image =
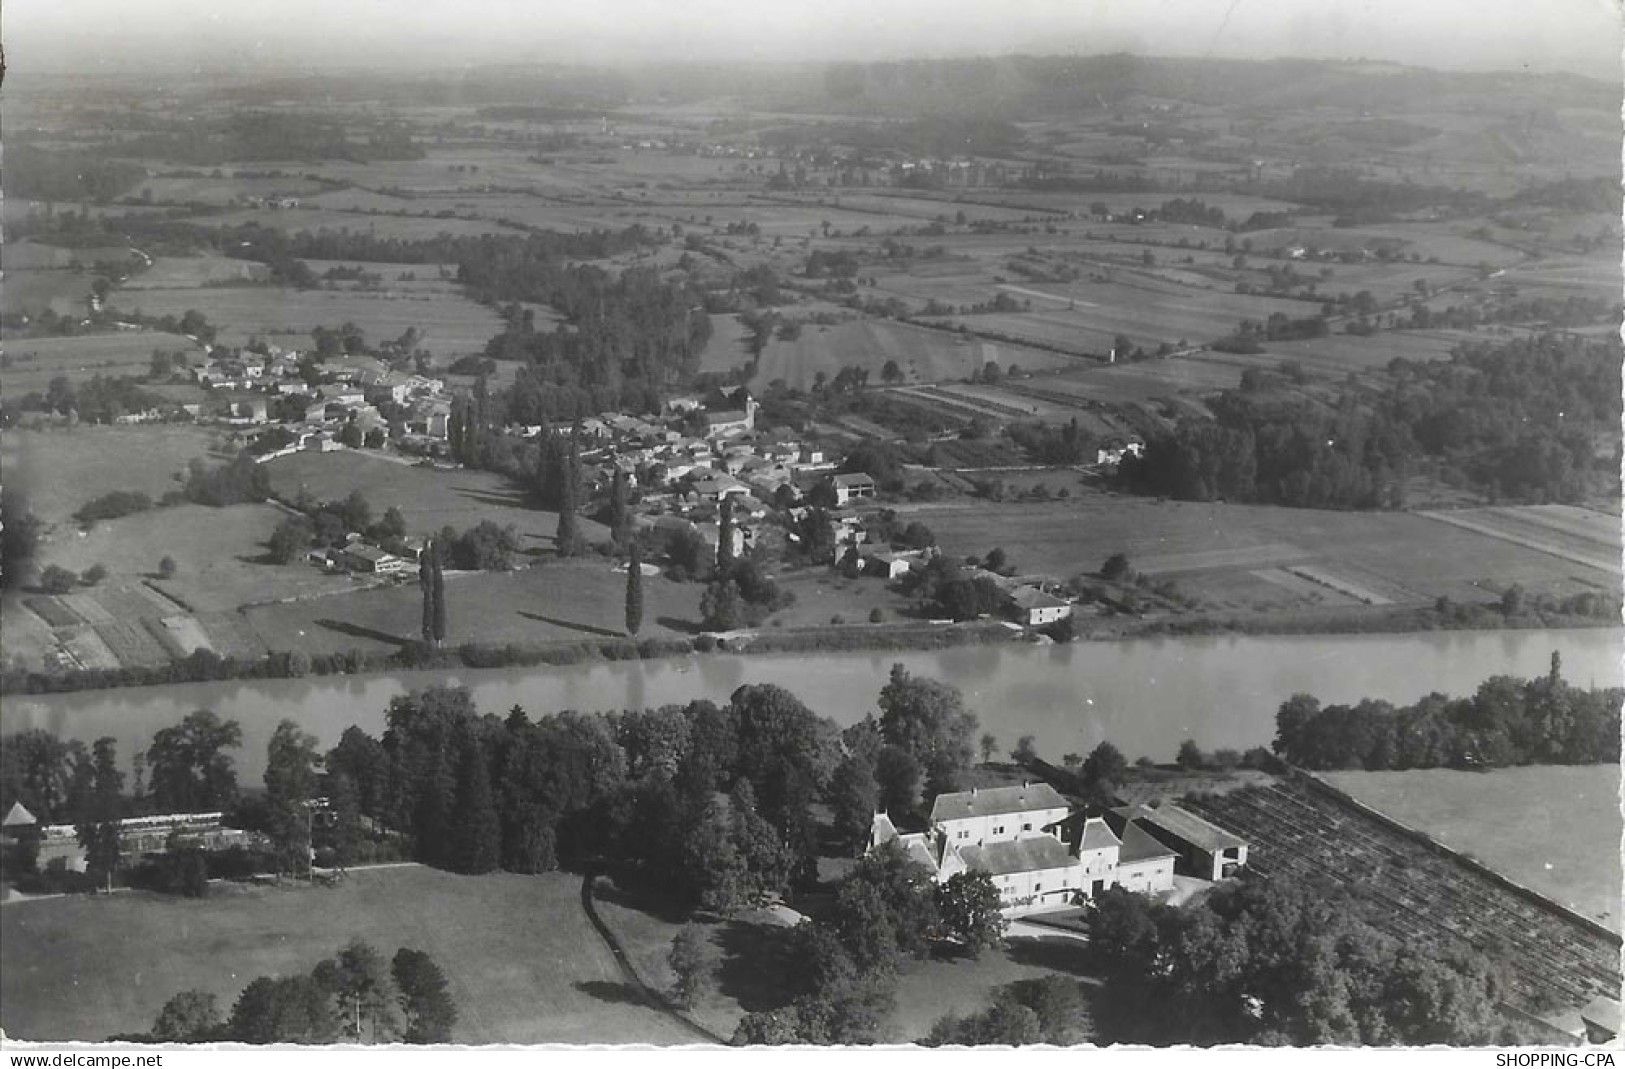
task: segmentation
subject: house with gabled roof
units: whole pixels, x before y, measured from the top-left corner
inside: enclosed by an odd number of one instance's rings
[[[1115,886],[1146,894],[1170,891],[1182,851],[1159,836],[1162,826],[1183,828],[1185,836],[1197,837],[1197,830],[1183,819],[1200,820],[1176,807],[1122,807],[1098,816],[1073,810],[1068,801],[1047,783],[1015,785],[941,794],[934,799],[927,831],[901,834],[885,812],[874,815],[868,847],[872,850],[894,841],[912,860],[930,870],[937,883],[967,871],[987,873],[998,889],[1005,914],[1011,917],[1069,907]],[[1234,871],[1233,864],[1193,875],[1215,880]]]
[[[1175,872],[1207,880],[1219,880],[1246,866],[1248,846],[1244,840],[1172,803],[1165,803],[1156,807],[1141,805],[1119,807],[1110,811],[1107,818],[1116,828],[1134,824],[1176,856]]]
[[[1018,621],[1029,627],[1038,627],[1059,621],[1071,615],[1072,607],[1070,602],[1048,593],[1036,586],[1022,585],[1010,591],[1007,597],[1010,610]]]

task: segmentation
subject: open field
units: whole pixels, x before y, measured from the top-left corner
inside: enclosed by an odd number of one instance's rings
[[[817,567],[781,574],[777,580],[781,588],[795,593],[795,604],[773,615],[772,620],[785,627],[827,627],[837,615],[847,624],[858,624],[868,621],[872,610],[880,608],[886,622],[896,622],[908,606],[908,599],[892,592],[884,579],[876,577],[845,578],[829,568]]]
[[[1618,765],[1504,767],[1485,772],[1444,769],[1375,772],[1351,771],[1320,773],[1323,779],[1388,816],[1482,862],[1511,879],[1617,931],[1621,930],[1621,859],[1617,847],[1623,831],[1619,803],[1620,769]]]
[[[1001,545],[1019,570],[1065,576],[1095,572],[1110,554],[1129,549],[1134,568],[1157,577],[1169,577],[1219,608],[1259,607],[1294,597],[1289,586],[1256,576],[1257,571],[1309,564],[1329,592],[1341,593],[1325,579],[1397,604],[1428,604],[1440,596],[1467,603],[1491,601],[1511,583],[1558,596],[1618,588],[1617,572],[1579,563],[1481,533],[1439,523],[1422,515],[1402,512],[1343,512],[1205,503],[1162,502],[1082,492],[1068,502],[1037,504],[947,503],[898,507],[899,514],[927,523],[948,555],[983,554]],[[1520,516],[1530,510],[1504,510]]]
[[[1527,1013],[1543,1015],[1583,1005],[1597,994],[1616,995],[1620,984],[1620,942],[1517,894],[1486,875],[1405,836],[1331,794],[1296,781],[1279,780],[1270,785],[1187,801],[1197,813],[1250,842],[1249,867],[1269,878],[1331,882],[1349,893],[1360,916],[1378,929],[1420,951],[1440,954],[1467,946],[1487,953],[1510,973],[1508,1002]],[[1598,828],[1587,848],[1617,857],[1618,837]],[[1567,835],[1591,828],[1569,811],[1561,819]],[[1506,818],[1500,800],[1493,804],[1497,826]]]
[[[9,363],[3,373],[6,392],[14,396],[37,390],[43,392],[52,378],[61,375],[75,381],[84,381],[96,375],[146,377],[150,368],[153,349],[184,352],[201,364],[201,350],[197,343],[183,336],[157,332],[129,331],[109,334],[13,339],[6,340],[5,351]],[[221,290],[196,292],[233,292]]]
[[[1572,506],[1549,505],[1455,510],[1421,513],[1430,519],[1491,536],[1507,542],[1602,571],[1621,572],[1619,523],[1615,517],[1591,510]]]
[[[1193,356],[1162,358],[1133,363],[1088,367],[1056,377],[1019,385],[1022,391],[1037,390],[1063,397],[1074,396],[1084,400],[1110,403],[1143,401],[1187,393],[1209,393],[1238,386],[1243,368],[1199,353]]]
[[[1200,290],[1142,277],[1133,282],[1038,283],[1022,288],[1054,296],[1052,301],[1034,298],[1030,312],[952,317],[944,321],[973,330],[992,331],[1034,341],[1103,354],[1110,350],[1114,336],[1124,334],[1140,347],[1183,341],[1200,344],[1232,333],[1241,319],[1266,319],[1273,311],[1296,317],[1314,313],[1315,306],[1296,301]]]
[[[435,292],[407,294],[390,291],[322,290],[298,291],[283,287],[255,286],[251,287],[202,287],[120,292],[112,299],[118,307],[153,315],[181,315],[194,308],[220,329],[220,343],[240,346],[252,335],[304,334],[306,345],[311,328],[353,322],[362,328],[371,343],[394,339],[415,325],[424,336],[421,345],[442,359],[483,351],[485,344],[502,329],[496,313],[459,295]]]
[[[213,429],[181,424],[166,425],[102,426],[83,424],[72,428],[60,427],[38,430],[8,429],[0,441],[0,466],[4,467],[6,483],[26,491],[30,510],[48,525],[72,524],[72,514],[91,500],[117,490],[143,492],[156,501],[166,492],[180,488],[176,476],[184,473],[192,458],[216,463],[223,436]],[[56,537],[67,539],[65,531]]]
[[[430,239],[445,234],[456,236],[490,234],[517,234],[523,232],[496,222],[482,219],[436,218],[432,214],[393,215],[334,211],[300,208],[276,211],[250,210],[203,217],[194,221],[204,226],[229,227],[252,223],[289,232],[331,230],[352,232],[408,241]]]
[[[76,572],[102,562],[112,576],[133,578],[155,573],[160,559],[167,554],[178,564],[177,583],[184,574],[188,588],[258,587],[266,581],[248,563],[264,552],[264,543],[284,514],[269,504],[244,504],[221,508],[186,504],[168,508],[158,508],[98,523],[88,531],[58,530],[40,552],[37,564],[58,564]]]
[[[28,311],[37,313],[47,308],[60,315],[84,313],[93,279],[90,275],[64,269],[47,269],[37,270],[12,268],[8,265],[4,272],[4,284],[0,288],[0,313],[8,315]]]
[[[1489,340],[1483,336],[1464,331],[1432,330],[1428,331],[1383,331],[1366,337],[1344,334],[1332,334],[1322,338],[1265,343],[1266,354],[1241,358],[1263,362],[1262,367],[1292,361],[1302,365],[1306,371],[1341,378],[1350,372],[1383,371],[1392,360],[1400,358],[1417,362],[1449,359],[1452,349],[1463,343]]]
[[[625,574],[609,560],[592,556],[580,561],[554,562],[509,573],[447,573],[448,643],[518,644],[525,645],[624,637]],[[263,648],[314,653],[356,649],[389,654],[420,637],[422,595],[414,578],[337,595],[257,606],[241,614]],[[643,580],[644,619],[640,637],[672,637],[697,632],[702,584],[673,582],[659,576]]]
[[[142,197],[150,190],[152,202],[162,204],[207,204],[213,206],[226,206],[246,201],[247,198],[306,197],[323,188],[303,177],[292,174],[277,178],[240,177],[230,172],[219,177],[201,175],[194,177],[154,177],[146,179],[135,192]]]
[[[968,378],[990,360],[1006,368],[1014,365],[1029,370],[1074,366],[1074,359],[1018,345],[982,342],[948,333],[889,321],[863,320],[826,327],[808,324],[793,343],[774,339],[763,351],[753,385],[762,386],[780,379],[796,389],[808,390],[820,370],[830,379],[844,366],[857,366],[870,371],[872,385],[880,385],[882,369],[889,360],[894,360],[908,382],[931,382]]]
[[[74,262],[74,254],[72,250],[26,240],[9,242],[5,251],[4,264],[10,281],[12,271],[17,273],[68,268]]]
[[[461,532],[485,520],[515,527],[522,553],[551,547],[556,534],[557,513],[531,507],[525,493],[497,474],[472,470],[422,467],[362,451],[342,451],[328,454],[302,453],[277,458],[266,463],[274,493],[291,500],[304,488],[318,500],[337,500],[360,488],[378,515],[391,506],[400,508],[410,533],[433,535],[449,524]],[[607,533],[602,526],[583,517],[580,529],[589,542],[603,539]]]
[[[1621,267],[1617,258],[1605,253],[1588,257],[1554,257],[1535,264],[1510,268],[1499,280],[1517,286],[1525,297],[1544,296],[1560,298],[1569,294],[1580,295],[1603,300],[1618,301],[1621,289]]]
[[[711,324],[711,333],[706,346],[700,357],[699,370],[703,372],[727,372],[749,363],[750,356],[748,348],[749,332],[735,314],[713,314],[708,317]]]
[[[151,267],[121,284],[121,289],[128,291],[142,291],[160,289],[182,289],[226,282],[262,281],[269,276],[269,269],[266,265],[245,260],[213,255],[183,257],[163,256],[157,257]]]
[[[419,867],[352,872],[335,888],[296,886],[223,889],[208,899],[192,900],[135,893],[8,904],[0,915],[7,960],[0,978],[0,1023],[12,1039],[101,1041],[113,1033],[146,1031],[166,999],[185,989],[212,992],[227,1011],[251,978],[305,972],[358,937],[388,956],[404,945],[427,951],[446,973],[459,1016],[453,1039],[461,1043],[690,1043],[691,1035],[623,990],[618,967],[580,908],[579,878],[568,874],[460,876]]]

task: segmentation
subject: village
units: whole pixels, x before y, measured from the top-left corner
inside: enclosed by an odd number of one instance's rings
[[[757,427],[758,402],[744,386],[706,398],[692,395],[670,397],[659,414],[600,413],[559,428],[513,424],[499,430],[515,443],[535,442],[544,433],[570,438],[578,452],[587,515],[601,508],[618,479],[630,494],[632,529],[653,531],[658,543],[696,534],[716,557],[726,527],[733,558],[777,559],[789,541],[815,540],[814,562],[887,582],[901,581],[942,554],[938,545],[906,538],[892,522],[875,522],[882,510],[876,480],[866,472],[845,470],[837,446]],[[210,346],[204,363],[187,369],[208,400],[121,415],[122,425],[187,420],[227,429],[230,443],[263,464],[296,454],[362,450],[381,459],[445,468],[457,466],[451,456],[456,402],[471,392],[433,374],[396,370],[375,356],[345,355],[314,362],[304,353],[268,344],[263,350]],[[1040,629],[1067,619],[1078,610],[1064,577],[995,570],[966,560],[962,578],[989,582],[998,590],[998,614],[1021,628]],[[414,576],[431,531],[412,531],[376,543],[352,531],[343,544],[313,548],[305,558],[319,569],[381,578]],[[1126,456],[1140,456],[1145,443],[1134,435],[1101,444],[1091,470],[1109,472]],[[809,513],[826,525],[823,535],[808,535]]]

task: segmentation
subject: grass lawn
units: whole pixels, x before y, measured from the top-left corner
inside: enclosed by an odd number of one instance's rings
[[[463,573],[447,575],[448,643],[533,644],[552,641],[575,641],[623,637],[625,574],[604,558],[593,556],[576,561],[548,563],[510,573]],[[335,596],[253,607],[245,615],[266,649],[318,652],[351,649],[390,652],[418,636],[421,624],[421,594],[415,579]],[[644,615],[640,637],[666,637],[689,634],[698,628],[700,584],[676,583],[659,576],[643,579]]]
[[[6,483],[26,490],[30,510],[48,524],[71,522],[71,515],[88,501],[115,490],[142,491],[155,500],[181,485],[175,479],[195,457],[214,463],[211,453],[223,436],[212,429],[183,425],[113,426],[82,425],[38,430],[10,429],[0,443],[0,465],[4,466]],[[8,391],[12,385],[9,371],[4,379]]]
[[[1157,578],[1169,577],[1217,607],[1243,608],[1256,599],[1278,601],[1286,589],[1256,575],[1284,565],[1309,565],[1397,604],[1429,604],[1441,594],[1463,603],[1488,602],[1515,581],[1529,590],[1563,595],[1618,587],[1616,574],[1495,537],[1402,512],[1341,512],[1213,503],[1163,502],[1084,491],[1065,502],[1011,504],[968,500],[897,507],[904,521],[920,520],[933,530],[944,552],[956,558],[1002,546],[1019,572],[1043,572],[1061,577],[1095,572],[1112,553],[1127,552],[1134,567]]]
[[[304,972],[354,938],[365,939],[387,956],[406,945],[427,951],[446,972],[460,1016],[453,1038],[459,1043],[684,1043],[691,1036],[626,992],[611,956],[580,910],[579,878],[566,874],[461,876],[415,867],[353,873],[337,888],[247,889],[196,901],[136,893],[18,903],[4,906],[0,922],[5,969],[0,970],[0,1026],[13,1038],[39,1040],[104,1040],[109,1034],[146,1030],[164,1001],[182,990],[197,988],[214,993],[225,1010],[255,976]]]
[[[148,511],[97,524],[87,532],[57,530],[39,557],[39,565],[58,564],[79,573],[96,563],[105,565],[112,580],[154,578],[161,558],[171,556],[178,567],[173,579],[153,581],[197,612],[229,611],[246,604],[350,588],[351,580],[324,574],[306,565],[278,566],[261,562],[269,536],[285,514],[270,504],[242,504],[218,509],[191,504]]]
[[[158,316],[197,309],[219,328],[221,344],[241,345],[252,335],[280,334],[288,331],[307,333],[315,327],[355,322],[373,343],[396,339],[411,326],[422,331],[421,346],[442,360],[482,351],[487,341],[503,328],[496,313],[458,294],[390,288],[388,284],[378,291],[320,289],[303,291],[274,286],[187,286],[118,291],[111,300],[116,308]],[[155,341],[140,350],[144,367]],[[130,335],[139,341],[146,335]]]
[[[522,551],[551,549],[557,528],[557,514],[532,507],[524,492],[499,475],[480,471],[430,469],[399,463],[358,450],[323,454],[301,453],[279,458],[264,464],[276,492],[288,500],[296,497],[302,486],[319,500],[340,500],[358,488],[367,498],[377,516],[390,506],[399,507],[411,533],[436,534],[447,524],[464,531],[485,520],[515,527]],[[591,543],[608,537],[605,527],[583,518],[580,525],[583,536]]]
[[[846,625],[867,623],[872,609],[881,609],[886,624],[907,618],[903,611],[909,607],[909,599],[891,591],[887,581],[879,577],[845,578],[830,568],[816,567],[780,575],[778,582],[780,587],[795,594],[795,604],[771,616],[770,621],[785,627],[828,627],[838,615]]]
[[[1005,947],[997,952],[985,951],[978,959],[954,958],[910,963],[904,969],[897,988],[892,1040],[896,1042],[915,1042],[926,1036],[937,1021],[949,1014],[964,1015],[988,1008],[994,989],[1019,980],[1036,979],[1055,974],[1076,978],[1086,976],[1084,957],[1085,945],[1066,936],[1007,936]]]
[[[895,361],[906,380],[911,383],[963,379],[977,373],[986,361],[1033,370],[1074,366],[1077,361],[1025,346],[964,339],[950,333],[887,321],[861,320],[826,327],[808,323],[795,341],[773,340],[764,348],[752,386],[760,387],[782,378],[793,388],[809,390],[820,370],[831,380],[844,366],[857,366],[870,371],[872,384],[879,385],[881,371],[888,361]]]
[[[1473,857],[1510,878],[1616,930],[1621,929],[1621,815],[1619,805],[1620,765],[1540,766],[1500,769],[1484,773],[1445,769],[1371,772],[1357,771],[1323,773],[1323,777],[1362,802],[1399,821]]]
[[[97,375],[145,378],[150,368],[152,352],[156,349],[187,352],[189,360],[201,362],[198,344],[181,335],[144,331],[62,337],[27,338],[6,341],[6,353],[9,363],[4,372],[7,394],[18,396],[34,391],[45,392],[52,378],[61,375],[82,383]],[[230,290],[202,292],[236,292]]]

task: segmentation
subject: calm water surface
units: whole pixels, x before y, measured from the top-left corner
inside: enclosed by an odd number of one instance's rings
[[[651,706],[706,697],[720,702],[745,682],[784,685],[815,711],[847,725],[871,713],[892,664],[960,687],[982,724],[1008,750],[1021,735],[1033,735],[1045,754],[1084,753],[1108,737],[1128,755],[1171,759],[1179,741],[1189,737],[1205,748],[1266,745],[1273,736],[1275,708],[1292,693],[1309,692],[1330,703],[1369,697],[1408,703],[1433,690],[1463,695],[1494,674],[1544,674],[1553,650],[1561,653],[1566,678],[1578,685],[1614,686],[1622,683],[1622,633],[1614,629],[1550,631],[1450,632],[1412,635],[1175,638],[1037,646],[989,646],[925,652],[747,656],[721,655],[541,668],[181,685],[6,699],[0,720],[6,733],[35,726],[87,741],[110,734],[125,760],[161,729],[205,707],[242,723],[244,743],[237,759],[243,783],[258,783],[267,742],[278,721],[291,718],[329,747],[351,723],[381,735],[388,701],[410,690],[449,680],[471,686],[480,709],[502,713],[519,703],[534,716],[565,709],[596,710]]]

